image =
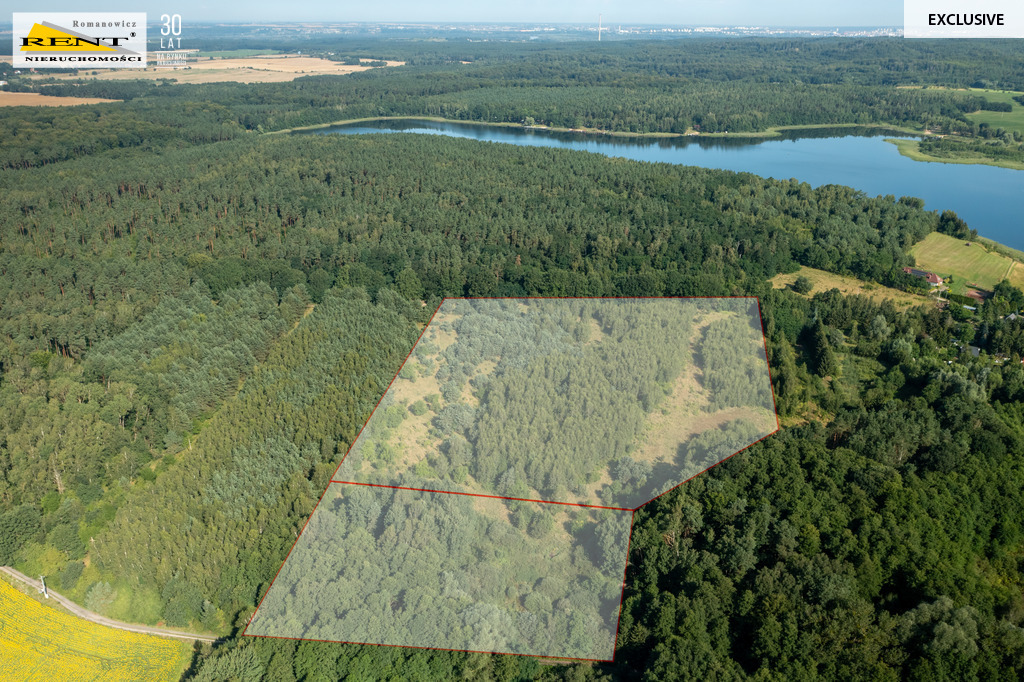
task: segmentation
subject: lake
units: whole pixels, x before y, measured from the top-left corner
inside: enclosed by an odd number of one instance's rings
[[[1024,219],[1020,201],[1024,198],[1024,171],[989,166],[917,162],[899,154],[896,146],[883,140],[898,136],[876,129],[820,129],[787,132],[777,138],[633,138],[471,124],[405,120],[391,120],[336,126],[300,132],[300,134],[357,134],[398,132],[441,135],[510,144],[565,148],[642,161],[670,163],[745,172],[781,179],[795,178],[816,187],[828,184],[847,185],[871,195],[915,196],[924,200],[928,210],[953,210],[981,235],[1017,249],[1024,250]]]

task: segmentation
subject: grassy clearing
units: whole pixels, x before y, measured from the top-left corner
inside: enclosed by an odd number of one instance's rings
[[[801,275],[807,277],[812,283],[813,289],[807,296],[837,288],[844,295],[860,294],[876,301],[889,300],[902,310],[918,305],[925,305],[931,302],[930,298],[840,275],[808,267],[801,267],[798,272],[777,275],[770,280],[774,288],[788,288]]]
[[[52,607],[20,591],[4,580],[0,580],[0,660],[4,661],[2,674],[4,679],[19,680],[132,680],[173,681],[179,679],[191,660],[191,649],[188,643],[154,636],[128,632],[91,623]]]
[[[955,90],[962,92],[967,92],[981,96],[992,102],[1003,102],[1011,104],[1013,111],[1007,112],[978,111],[967,115],[969,119],[977,123],[987,122],[994,127],[1001,127],[1011,130],[1015,129],[1024,132],[1024,107],[1013,99],[1024,94],[1024,92],[975,88],[964,89],[960,88],[944,88],[936,86],[926,86],[931,89]],[[924,86],[897,86],[901,88],[911,88],[922,89]]]
[[[1003,128],[1011,131],[1016,130],[1024,133],[1024,107],[1012,98],[1024,94],[1016,91],[993,90],[973,88],[969,89],[937,88],[963,91],[980,95],[993,102],[1004,102],[1012,105],[1013,111],[1007,112],[979,111],[967,114],[967,118],[976,124],[987,123],[994,128]],[[979,154],[967,153],[952,157],[934,157],[920,152],[918,142],[913,140],[885,140],[896,145],[902,155],[917,161],[963,164],[981,164],[1020,170],[1024,170],[1024,163],[1004,160],[994,160]],[[909,88],[920,88],[923,86],[898,86]]]
[[[1016,102],[1013,98],[1024,93],[1013,91],[981,90],[974,89],[972,91],[983,96],[990,101],[1010,103],[1014,109],[1010,112],[980,111],[966,115],[970,120],[978,124],[987,123],[993,128],[1003,128],[1011,131],[1015,130],[1024,133],[1024,106]]]
[[[990,250],[1010,258],[1024,264],[1024,251],[1018,250],[995,241],[984,237],[978,237],[978,241],[987,246]]]
[[[950,275],[954,276],[954,292],[957,284],[973,284],[990,291],[1002,279],[1008,279],[1017,287],[1024,288],[1024,264],[988,249],[985,244],[972,240],[969,247],[966,241],[938,233],[931,233],[923,240],[914,246],[910,252],[915,258],[920,268],[933,271],[945,277]]]

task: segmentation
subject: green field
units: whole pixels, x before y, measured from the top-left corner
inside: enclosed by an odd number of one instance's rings
[[[910,252],[915,258],[919,268],[932,271],[944,277],[953,276],[954,281],[950,289],[955,293],[961,293],[966,284],[973,284],[990,291],[998,282],[1008,278],[1018,288],[1024,288],[1024,264],[989,250],[982,244],[977,241],[967,241],[934,232],[913,247]]]
[[[978,124],[987,123],[993,128],[1003,128],[1009,130],[1015,130],[1024,133],[1024,107],[1012,98],[1024,93],[1009,91],[981,90],[972,90],[991,101],[1007,102],[1013,106],[1013,110],[1008,112],[981,111],[966,115],[970,120]]]

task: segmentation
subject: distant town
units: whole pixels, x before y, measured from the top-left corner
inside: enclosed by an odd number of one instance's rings
[[[241,36],[249,35],[311,38],[328,35],[377,37],[525,41],[550,40],[598,40],[599,18],[596,13],[592,21],[573,23],[469,23],[447,22],[279,22],[258,23],[218,22],[188,23],[190,37]],[[834,26],[811,27],[761,26],[744,25],[721,26],[630,24],[617,22],[614,17],[605,15],[601,21],[600,40],[668,39],[686,37],[736,37],[753,36],[778,37],[902,37],[903,27],[891,26],[838,27]],[[10,35],[11,23],[0,23],[0,36]],[[150,28],[158,27],[155,20]]]

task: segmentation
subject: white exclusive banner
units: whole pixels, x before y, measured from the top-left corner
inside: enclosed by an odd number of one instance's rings
[[[904,38],[1024,38],[1024,2],[1018,0],[904,0]]]

